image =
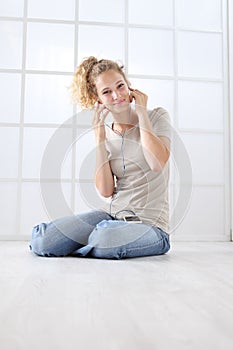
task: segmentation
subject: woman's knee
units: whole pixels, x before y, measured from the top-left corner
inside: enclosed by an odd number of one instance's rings
[[[74,251],[83,246],[83,244],[74,239],[70,237],[72,235],[67,235],[63,232],[59,231],[61,227],[57,227],[57,225],[52,222],[47,224],[46,223],[42,223],[34,227],[32,231],[32,238],[30,244],[30,249],[36,254],[41,256],[50,257],[61,257],[66,256],[70,254]]]
[[[51,242],[47,236],[45,234],[46,230],[46,226],[45,222],[40,224],[33,227],[31,240],[29,246],[31,251],[36,254],[42,256],[56,256],[54,251],[53,253],[52,249]]]
[[[171,248],[170,245],[170,239],[168,238],[163,241],[164,244],[162,254],[166,254],[170,249]]]
[[[30,250],[34,253],[38,255],[44,256],[43,252],[45,252],[46,248],[44,245],[43,240],[43,236],[40,236],[39,228],[39,224],[38,226],[34,227],[32,233],[32,237],[29,246]],[[36,235],[35,233],[36,231]]]
[[[161,230],[162,239],[161,254],[166,254],[170,249],[170,239],[169,235],[165,232]]]

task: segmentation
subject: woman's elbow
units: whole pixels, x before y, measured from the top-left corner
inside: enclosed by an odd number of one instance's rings
[[[151,170],[154,172],[158,172],[156,173],[163,171],[163,170],[167,164],[169,159],[169,156],[165,158],[159,161],[158,161],[151,166]]]
[[[100,195],[105,198],[108,198],[112,196],[113,194],[113,192],[100,192],[99,190]]]
[[[165,164],[161,164],[161,162],[159,165],[152,167],[151,168],[152,172],[153,172],[157,173],[162,172],[163,168],[164,170]]]
[[[100,195],[101,196],[105,198],[108,198],[112,196],[113,194],[113,189],[109,190],[104,189],[100,188],[99,189],[96,185],[96,188],[98,192]]]

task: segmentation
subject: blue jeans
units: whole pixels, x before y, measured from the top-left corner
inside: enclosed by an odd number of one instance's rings
[[[32,238],[30,242],[30,248],[35,254],[48,257],[71,256],[89,257],[111,259],[118,259],[135,257],[164,254],[170,249],[169,236],[166,232],[157,227],[141,223],[128,223],[120,220],[116,220],[104,211],[95,210],[88,212],[57,219],[49,223],[42,223],[34,227],[32,233]]]

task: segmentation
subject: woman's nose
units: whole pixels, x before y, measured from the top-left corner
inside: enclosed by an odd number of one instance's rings
[[[114,100],[117,99],[118,96],[116,92],[114,91],[112,91],[112,97]]]

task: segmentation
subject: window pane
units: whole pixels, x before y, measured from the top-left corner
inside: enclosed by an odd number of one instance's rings
[[[92,0],[80,0],[79,3],[79,20],[89,21],[112,22],[123,22],[124,20],[124,0],[117,0],[119,1],[111,0],[107,0],[109,1],[103,0],[94,1]]]
[[[81,179],[88,179],[93,180],[94,177],[95,165],[96,145],[93,128],[88,130],[79,130],[79,134],[78,138],[76,142],[76,152],[77,156],[76,173],[76,178]]]
[[[18,231],[17,230],[16,223],[17,215],[16,217],[17,203],[17,183],[14,183],[0,182],[0,201],[1,223],[1,235],[17,235]]]
[[[0,24],[0,47],[2,48],[0,58],[0,68],[11,69],[20,69],[22,64],[22,23],[19,22],[3,21]]]
[[[189,239],[190,235],[192,239],[203,240],[218,240],[222,235],[224,238],[225,230],[225,221],[224,188],[222,187],[195,187],[193,188],[192,199],[188,213],[184,220],[178,228],[175,235],[178,240],[180,236],[183,238]]]
[[[56,134],[57,138],[54,143],[47,148],[49,142],[54,135],[55,129],[35,128],[25,128],[24,135],[24,142],[23,165],[23,178],[40,178],[41,174],[41,169],[42,161],[45,152],[50,152],[46,155],[51,158],[46,169],[46,174],[41,175],[45,178],[71,178],[71,159],[69,154],[71,150],[67,149],[67,155],[62,154],[65,145],[72,145],[72,129],[59,128],[59,132]],[[53,154],[50,153],[53,151]]]
[[[162,0],[164,1],[158,0],[129,0],[129,23],[143,24],[148,25],[162,25],[173,26],[173,0]]]
[[[136,28],[138,29],[129,29],[129,73],[132,74],[159,75],[173,75],[173,35],[172,31],[143,29]]]
[[[26,65],[27,69],[47,70],[54,71],[69,71],[73,72],[74,62],[73,64],[74,56],[73,52],[74,38],[74,25],[59,24],[39,23],[28,23],[27,52],[27,58]]]
[[[193,184],[209,184],[215,185],[224,183],[224,142],[223,135],[203,133],[204,134],[190,134],[180,133],[182,139],[184,143],[188,153],[190,157],[193,173]]]
[[[28,0],[28,17],[31,18],[43,18],[47,19],[68,20],[74,20],[75,14],[75,0],[39,0],[41,1],[35,0]]]
[[[18,174],[18,158],[19,136],[19,132],[18,128],[10,127],[1,127],[0,130],[0,161],[1,159],[0,176],[2,178],[17,178]]]
[[[21,220],[20,235],[27,235],[31,238],[31,232],[33,227],[43,222],[47,222],[55,219],[55,217],[51,217],[49,208],[44,201],[41,195],[41,187],[40,183],[23,183],[22,188],[21,213]],[[71,185],[68,183],[61,183],[62,191],[63,194],[68,206],[70,205],[71,189]],[[54,193],[53,203],[55,203],[57,196],[56,190],[57,186],[57,183],[46,183],[47,189],[50,194]],[[67,214],[58,210],[62,207],[54,205],[54,207],[57,211],[56,217],[62,217]]]
[[[72,116],[73,107],[71,103],[70,96],[70,92],[68,88],[71,83],[71,77],[59,75],[55,76],[51,75],[27,75],[26,80],[25,103],[25,122],[46,123],[61,123],[65,121]]]
[[[179,118],[179,126],[182,128],[205,129],[209,131],[212,130],[223,130],[223,88],[221,83],[187,82],[189,81],[179,81],[178,86],[178,106],[179,110],[178,114]]]
[[[80,126],[84,126],[90,128],[92,128],[93,112],[91,109],[86,109],[79,111],[76,115],[77,120],[77,124]],[[79,132],[83,132],[83,129],[82,131]]]
[[[222,79],[222,39],[220,34],[212,33],[201,33],[183,32],[178,33],[178,71],[179,75],[184,76],[188,76],[206,78],[211,78]]]
[[[18,74],[14,74],[0,73],[0,95],[5,97],[1,99],[0,110],[0,122],[19,122],[20,116],[20,107],[21,85],[21,76]]]
[[[11,0],[3,1],[4,0],[0,1],[0,16],[4,16],[8,17],[12,16],[13,17],[23,17],[24,4],[24,0]]]
[[[115,60],[124,60],[124,31],[122,28],[112,27],[96,26],[92,26],[80,25],[79,31],[78,52],[80,61],[84,58],[93,55],[99,58],[107,58]]]
[[[222,0],[176,0],[177,24],[182,27],[195,29],[202,30],[221,30],[222,26],[221,21],[222,8],[221,10],[222,3],[221,5]]]

